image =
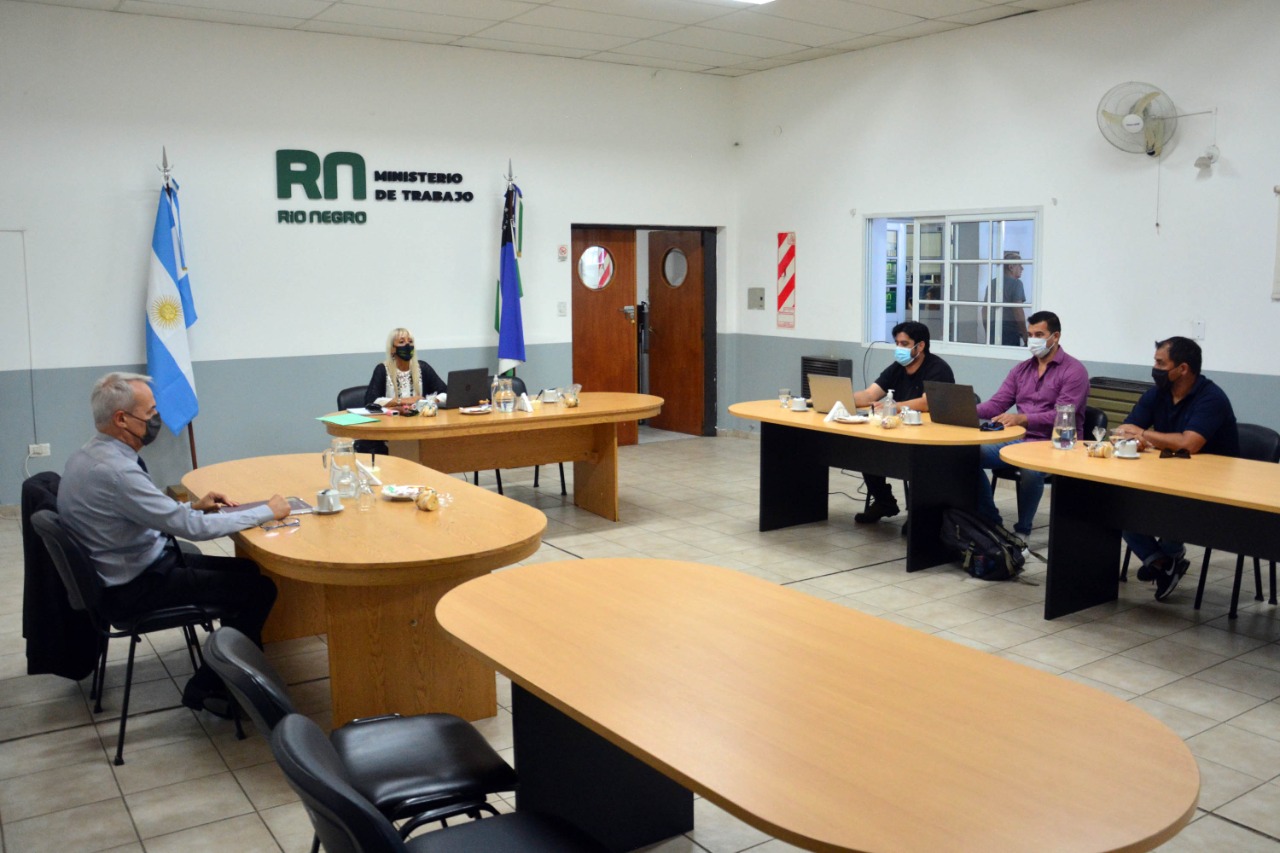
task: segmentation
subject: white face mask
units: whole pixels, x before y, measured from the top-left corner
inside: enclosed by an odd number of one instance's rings
[[[1030,337],[1027,345],[1029,350],[1032,355],[1038,358],[1043,356],[1049,349],[1051,345],[1049,338],[1040,338]]]

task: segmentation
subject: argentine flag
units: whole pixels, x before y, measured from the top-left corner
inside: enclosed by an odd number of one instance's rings
[[[152,387],[158,411],[164,423],[175,435],[199,413],[186,331],[197,319],[191,294],[182,241],[176,180],[162,186],[153,236],[146,309],[146,341],[148,372],[153,380]]]

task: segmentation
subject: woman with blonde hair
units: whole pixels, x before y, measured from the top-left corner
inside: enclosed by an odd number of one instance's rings
[[[427,395],[446,392],[446,384],[428,363],[415,358],[415,347],[412,333],[400,326],[389,333],[384,351],[385,360],[376,366],[365,394],[364,402],[366,406],[376,402],[388,407],[410,405]]]

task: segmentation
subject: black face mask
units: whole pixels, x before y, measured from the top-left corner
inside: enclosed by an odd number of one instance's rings
[[[408,361],[413,357],[415,350],[414,346],[410,343],[405,345],[397,346],[395,350],[395,354],[397,358],[403,361]]]
[[[158,413],[145,420],[130,413],[124,412],[127,416],[146,423],[146,427],[142,436],[137,436],[144,447],[152,443],[158,435],[162,424],[162,419]]]
[[[1158,390],[1163,391],[1167,389],[1171,386],[1172,382],[1169,377],[1169,370],[1165,369],[1153,368],[1151,372],[1152,378]]]

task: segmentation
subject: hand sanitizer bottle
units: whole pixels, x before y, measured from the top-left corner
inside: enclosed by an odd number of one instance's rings
[[[894,392],[889,390],[882,402],[881,409],[882,418],[894,417],[897,413],[897,405],[894,399]]]

